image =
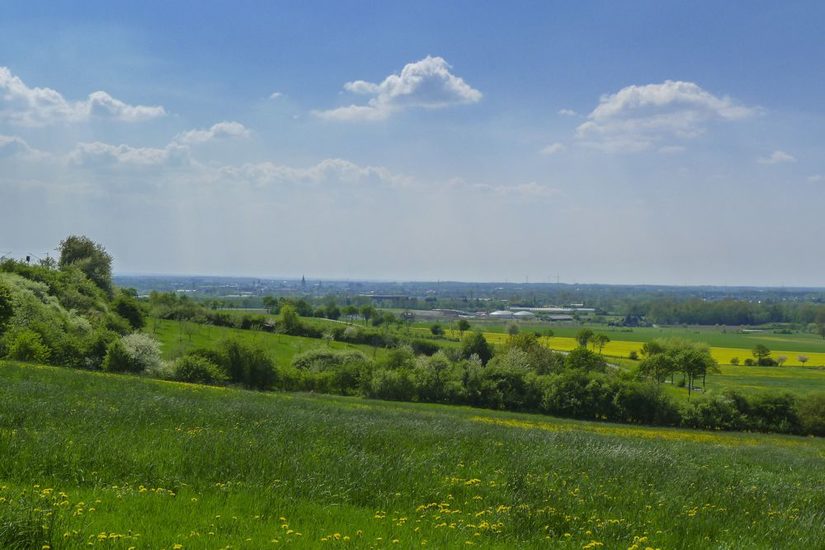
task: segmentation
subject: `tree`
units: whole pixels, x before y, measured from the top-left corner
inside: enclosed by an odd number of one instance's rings
[[[292,335],[299,335],[301,328],[301,321],[295,307],[291,305],[285,305],[281,307],[281,320],[283,327],[283,332]]]
[[[593,331],[588,328],[584,328],[579,330],[576,336],[576,339],[580,347],[586,347],[594,335]]]
[[[695,380],[701,376],[703,381],[703,389],[705,386],[705,379],[708,372],[719,372],[718,365],[711,355],[709,349],[703,345],[691,342],[675,344],[674,347],[666,353],[671,354],[677,371],[684,373],[688,389],[688,397],[690,398]]]
[[[756,360],[757,365],[764,365],[767,361],[770,356],[771,352],[764,344],[756,344],[752,350],[752,354]]]
[[[604,346],[609,342],[610,342],[610,338],[606,335],[602,334],[595,334],[591,339],[593,346],[598,348],[599,354],[601,354]]]
[[[798,361],[804,366],[807,361],[809,360],[808,356],[804,355],[799,355],[797,358]]]
[[[482,364],[486,365],[493,355],[493,350],[481,332],[475,332],[467,335],[462,342],[462,358],[469,359],[474,355],[480,359]]]
[[[519,326],[514,322],[512,322],[507,325],[507,332],[508,334],[511,338],[519,333]]]
[[[263,296],[262,303],[265,309],[271,314],[276,314],[278,311],[278,300],[271,296]]]
[[[64,268],[71,266],[77,267],[92,281],[111,296],[113,287],[111,267],[112,259],[103,246],[84,236],[72,235],[60,242],[60,254],[59,267]]]
[[[444,330],[442,326],[438,323],[434,323],[430,328],[431,333],[435,336],[443,336],[444,334]]]
[[[343,308],[343,313],[347,318],[348,322],[352,322],[354,318],[358,315],[358,308],[353,305],[348,305]]]
[[[662,382],[676,370],[676,365],[671,355],[663,353],[646,356],[639,364],[639,373],[644,376],[651,378],[658,384]]]
[[[457,323],[457,327],[459,331],[461,339],[462,338],[465,331],[469,330],[471,326],[468,320],[464,319],[459,319]]]
[[[366,327],[369,320],[376,315],[376,309],[371,305],[365,305],[361,307],[360,312],[361,315],[364,319],[364,323]]]
[[[778,355],[776,359],[778,366],[781,366],[787,361],[788,357],[784,355]]]

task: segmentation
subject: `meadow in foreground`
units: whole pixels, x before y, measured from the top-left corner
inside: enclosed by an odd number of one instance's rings
[[[825,543],[825,440],[813,438],[672,430],[569,421],[459,407],[407,404],[296,394],[268,394],[0,362],[0,547],[45,547],[257,548],[287,544],[299,547],[334,545],[372,548],[437,546],[600,548],[817,548]]]

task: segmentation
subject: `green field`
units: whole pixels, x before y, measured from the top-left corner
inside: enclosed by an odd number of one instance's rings
[[[274,361],[282,365],[289,365],[295,355],[315,348],[328,346],[333,349],[354,349],[362,351],[370,357],[380,357],[387,351],[383,349],[334,341],[328,342],[319,339],[285,335],[252,330],[247,330],[201,324],[191,322],[163,320],[152,318],[144,331],[161,341],[163,354],[165,359],[174,359],[194,349],[202,348],[215,349],[224,341],[230,338],[263,347]]]
[[[825,544],[825,439],[657,429],[561,420],[472,409],[293,394],[258,393],[5,362],[0,367],[0,546],[9,547],[16,535],[33,547],[182,548],[261,548],[288,544],[296,547],[347,546],[369,548],[457,547],[542,548],[817,548]],[[36,528],[44,522],[52,527],[44,532]]]

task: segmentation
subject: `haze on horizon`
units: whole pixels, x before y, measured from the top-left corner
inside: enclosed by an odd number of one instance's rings
[[[0,255],[45,254],[68,234],[84,234],[104,244],[115,258],[115,272],[306,277],[329,279],[555,282],[689,285],[822,286],[825,189],[825,4],[814,2],[732,4],[635,2],[488,4],[465,2],[377,6],[323,2],[226,5],[146,2],[129,6],[61,1],[42,5],[8,1],[0,19]]]

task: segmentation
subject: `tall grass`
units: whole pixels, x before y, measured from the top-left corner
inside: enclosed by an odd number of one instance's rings
[[[472,409],[293,394],[256,393],[54,368],[0,362],[0,523],[0,532],[30,512],[42,531],[24,532],[29,547],[75,548],[91,546],[166,548],[263,548],[287,543],[297,547],[346,544],[355,547],[447,547],[470,546],[512,548],[822,548],[825,540],[825,443],[822,439],[657,429],[560,420]]]

